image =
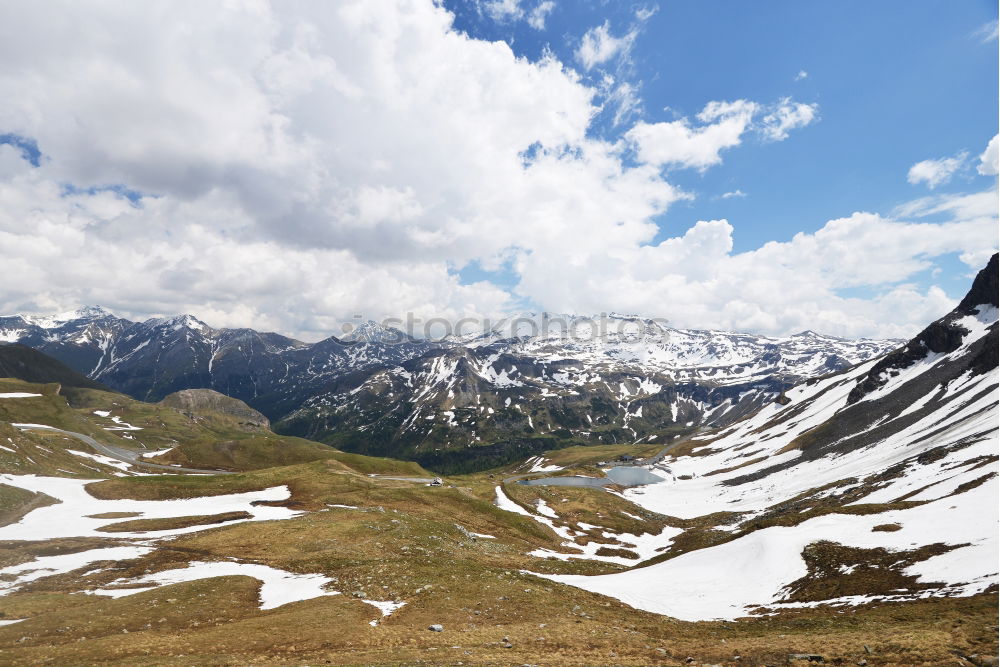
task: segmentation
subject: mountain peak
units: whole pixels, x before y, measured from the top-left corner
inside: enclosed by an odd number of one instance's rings
[[[26,315],[20,316],[24,321],[32,325],[45,329],[50,329],[58,327],[68,322],[76,320],[93,320],[111,316],[113,314],[99,306],[85,306],[75,310],[63,312],[55,315],[44,316]]]
[[[822,333],[809,329],[807,329],[791,335],[790,338],[795,339],[810,339],[826,341],[843,341],[848,339],[842,338],[828,334]]]
[[[956,309],[967,314],[979,306],[986,305],[998,306],[998,254],[993,254],[987,264],[977,275],[969,291]]]
[[[341,340],[349,342],[376,343],[384,343],[388,342],[397,343],[411,338],[397,328],[385,326],[372,320],[369,320],[364,323],[356,327],[344,335]]]
[[[931,324],[904,345],[882,358],[852,390],[848,398],[848,403],[853,404],[880,389],[899,375],[901,370],[910,368],[934,355],[942,356],[953,353],[964,347],[973,350],[965,361],[965,367],[974,375],[985,373],[997,368],[997,334],[996,321],[997,315],[998,255],[994,254],[985,267],[977,275],[969,291],[955,309]],[[971,315],[979,319],[981,326],[972,326],[967,320]],[[971,343],[981,338],[986,342],[971,348]]]
[[[203,332],[210,330],[209,326],[188,313],[176,316],[167,318],[152,318],[146,321],[146,325],[157,327],[168,327],[177,330],[185,328],[195,331]]]
[[[96,319],[113,315],[112,313],[101,306],[97,305],[84,306],[73,312],[78,316],[74,319]]]

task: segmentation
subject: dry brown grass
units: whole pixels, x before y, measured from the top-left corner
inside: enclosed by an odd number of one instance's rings
[[[943,665],[958,652],[984,654],[995,650],[996,595],[849,608],[796,610],[734,622],[685,623],[635,610],[614,600],[521,573],[521,569],[589,573],[619,569],[605,564],[538,560],[524,554],[537,546],[557,547],[559,541],[527,518],[496,510],[469,490],[386,482],[337,474],[329,476],[323,501],[361,506],[357,509],[327,508],[293,520],[220,526],[165,542],[153,554],[105,571],[72,573],[40,580],[0,600],[0,612],[7,618],[34,617],[0,629],[0,664],[215,665],[392,665],[405,664],[680,665],[690,655],[700,664],[780,665],[790,653],[816,653],[848,665],[864,657],[870,665]],[[339,595],[298,602],[268,611],[258,610],[257,581],[246,577],[215,578],[165,587],[115,600],[67,592],[104,586],[115,580],[185,565],[190,560],[217,560],[233,557],[297,572],[318,572],[334,577]],[[525,504],[542,497],[563,517],[600,520],[620,531],[637,526],[620,512],[621,498],[584,489],[520,487],[511,491]],[[115,542],[89,539],[20,547],[24,553],[81,550]],[[407,601],[406,606],[372,628],[380,613],[354,596],[370,599]],[[829,570],[852,559],[836,554],[816,561]],[[455,524],[499,538],[470,540]],[[432,622],[445,625],[443,634],[426,631]],[[651,515],[647,531],[668,519]]]
[[[178,529],[196,526],[219,524],[244,519],[252,518],[251,513],[244,511],[235,511],[211,515],[189,516],[152,519],[138,519],[130,521],[126,521],[105,525],[96,530],[110,533],[123,532],[147,532]]]
[[[526,554],[539,547],[562,551],[561,538],[531,519],[497,509],[491,502],[500,479],[484,474],[447,479],[442,487],[373,478],[366,473],[407,474],[413,465],[336,453],[320,461],[218,477],[167,476],[111,479],[88,486],[99,498],[165,499],[223,494],[287,485],[292,495],[288,504],[304,514],[286,521],[220,524],[161,542],[151,554],[130,561],[90,565],[75,572],[40,578],[0,598],[0,618],[28,620],[0,627],[0,665],[443,665],[681,665],[690,655],[698,665],[784,665],[790,653],[820,653],[829,664],[910,665],[958,664],[959,656],[997,654],[996,590],[970,598],[786,610],[733,622],[688,623],[632,609],[620,602],[522,572],[597,574],[623,570],[622,566],[598,562],[539,559]],[[840,507],[814,489],[795,497],[736,532],[715,529],[740,517],[726,512],[685,520],[654,514],[602,490],[563,487],[505,486],[507,495],[528,508],[543,499],[566,526],[592,525],[579,540],[602,543],[602,554],[629,556],[600,533],[651,533],[669,526],[685,529],[660,558],[668,558],[769,526],[793,524],[829,512],[874,513],[914,506],[910,503]],[[246,577],[221,577],[168,586],[115,599],[80,593],[196,561],[228,560],[264,564],[294,572],[327,574],[341,593],[260,611],[257,580]],[[809,574],[792,586],[793,599],[804,601],[922,586],[904,574],[906,564],[943,548],[905,554],[819,543],[805,550]],[[130,543],[111,534],[106,537],[0,543],[0,567],[28,562],[33,558]],[[139,422],[167,437],[171,428],[191,428],[168,414],[95,392],[92,401],[114,401],[126,421]],[[121,521],[121,530],[157,530],[230,518],[217,516]],[[621,448],[569,448],[546,456],[559,464],[584,466]],[[372,628],[380,612],[358,598],[406,601],[405,606]],[[29,494],[9,492],[9,510],[33,501]],[[67,412],[54,401],[49,406],[65,419],[84,417]],[[493,535],[496,539],[471,539],[468,531]],[[442,634],[426,630],[432,622],[445,625]]]

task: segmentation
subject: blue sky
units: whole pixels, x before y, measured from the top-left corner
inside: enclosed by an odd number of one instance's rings
[[[487,2],[446,1],[444,5],[455,13],[455,28],[477,38],[506,41],[518,56],[537,61],[548,50],[595,82],[607,74],[636,85],[642,102],[632,118],[654,122],[695,115],[708,101],[744,99],[766,101],[789,97],[819,106],[819,120],[782,142],[749,141],[724,153],[723,163],[703,171],[679,169],[668,177],[696,197],[676,204],[655,220],[662,230],[654,242],[681,233],[696,220],[726,218],[735,225],[734,251],[740,252],[821,228],[826,221],[860,211],[890,214],[895,207],[928,194],[926,186],[907,182],[908,168],[922,160],[968,152],[971,160],[948,182],[933,189],[937,195],[987,188],[996,178],[977,173],[973,159],[997,132],[997,40],[988,38],[997,18],[997,4],[989,1],[908,0],[813,2],[770,0],[766,2],[708,1],[622,2],[557,2],[539,31],[525,20],[492,16]],[[574,55],[585,32],[606,21],[614,37],[637,31],[630,51],[587,73]],[[953,253],[936,259],[937,276],[929,269],[910,279],[923,288],[936,283],[957,299],[967,287],[970,270]],[[591,130],[613,139],[629,127],[604,112]],[[484,276],[508,284],[516,279],[508,273],[491,274],[468,269],[469,280]],[[519,5],[525,13],[538,3],[522,1]],[[653,12],[641,21],[636,12]]]
[[[667,319],[677,326],[788,335],[806,329],[847,337],[908,337],[952,308],[997,245],[997,6],[984,0],[598,2],[585,0],[348,0],[312,3],[236,0],[206,12],[197,0],[160,3],[155,12],[131,0],[75,0],[53,12],[49,3],[0,3],[0,246],[0,274],[19,276],[0,293],[0,312],[54,313],[92,303],[133,318],[189,313],[214,326],[249,326],[315,341],[362,319],[498,317],[526,309],[585,315],[613,311]]]

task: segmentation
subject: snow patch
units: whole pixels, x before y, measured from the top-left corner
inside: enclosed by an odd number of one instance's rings
[[[259,596],[261,610],[273,609],[294,602],[324,596],[341,594],[339,592],[326,590],[325,586],[335,580],[322,574],[297,574],[258,564],[224,561],[214,562],[194,561],[184,568],[162,571],[132,579],[121,579],[111,582],[111,586],[120,585],[152,584],[146,587],[121,589],[107,588],[86,591],[92,594],[119,598],[153,589],[161,585],[168,585],[210,578],[228,576],[250,576],[261,581]]]

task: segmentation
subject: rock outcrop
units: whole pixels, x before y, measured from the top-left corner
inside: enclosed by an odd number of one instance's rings
[[[225,395],[210,389],[185,389],[171,394],[163,399],[160,404],[177,409],[191,416],[197,416],[209,412],[221,413],[233,417],[239,421],[240,425],[248,430],[261,430],[270,428],[270,422],[264,415],[252,408],[242,401]]]

